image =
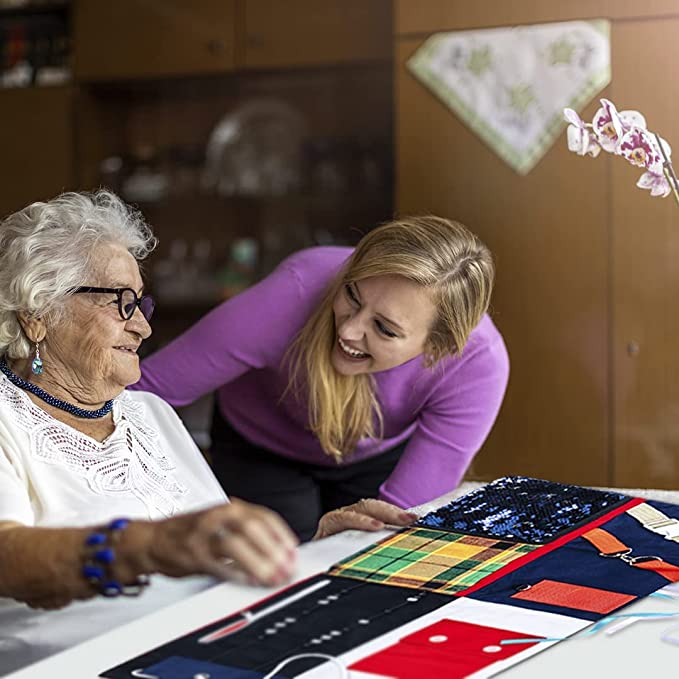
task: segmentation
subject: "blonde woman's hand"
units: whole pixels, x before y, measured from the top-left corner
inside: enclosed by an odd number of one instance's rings
[[[229,503],[205,510],[172,518],[155,524],[150,544],[150,555],[153,563],[152,570],[171,576],[180,576],[194,574],[206,574],[225,579],[233,575],[233,564],[227,563],[230,559],[243,571],[252,583],[266,585],[279,585],[290,579],[295,569],[297,539],[279,515],[269,509],[234,499]]]
[[[342,531],[351,529],[367,531],[378,531],[387,525],[405,526],[409,525],[419,518],[416,514],[409,512],[389,503],[375,499],[362,499],[354,504],[331,511],[321,517],[314,540],[326,537]]]

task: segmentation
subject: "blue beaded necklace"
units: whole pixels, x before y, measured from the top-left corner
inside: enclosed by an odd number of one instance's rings
[[[86,410],[52,396],[35,384],[25,381],[10,370],[4,358],[0,359],[0,369],[14,385],[22,389],[30,392],[50,405],[65,411],[77,417],[91,419],[95,419],[103,417],[112,411],[113,404],[113,400],[109,400],[100,408],[96,410]]]

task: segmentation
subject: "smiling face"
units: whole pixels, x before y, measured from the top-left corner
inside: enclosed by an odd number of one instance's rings
[[[68,299],[65,319],[53,328],[47,328],[44,349],[45,372],[47,377],[80,401],[94,403],[115,397],[127,386],[140,379],[139,359],[136,352],[141,342],[151,334],[150,326],[137,307],[130,320],[124,320],[119,316],[116,293],[75,294]],[[87,285],[112,288],[129,287],[141,295],[143,284],[137,263],[133,256],[122,247],[114,245],[104,245],[98,249],[93,260],[93,280],[88,280]]]
[[[344,375],[355,375],[383,371],[405,363],[423,352],[427,338],[435,317],[436,310],[427,290],[401,276],[385,275],[369,278],[342,286],[333,302],[336,336],[331,358],[335,370]]]

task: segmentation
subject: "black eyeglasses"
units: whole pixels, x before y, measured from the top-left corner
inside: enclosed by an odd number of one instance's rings
[[[116,293],[119,314],[123,320],[127,320],[131,319],[137,306],[146,320],[150,322],[155,306],[155,300],[149,295],[144,295],[139,297],[133,289],[129,288],[82,287],[78,287],[71,291],[75,294],[82,293]]]

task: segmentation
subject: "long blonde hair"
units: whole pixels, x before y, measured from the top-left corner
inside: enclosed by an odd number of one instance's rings
[[[339,462],[352,453],[361,438],[382,436],[382,415],[371,374],[346,376],[337,372],[331,362],[331,354],[336,338],[333,308],[333,301],[345,284],[376,276],[399,275],[429,290],[437,313],[425,343],[424,364],[431,368],[444,357],[460,354],[471,332],[488,309],[494,278],[494,268],[491,255],[486,246],[460,223],[431,215],[399,219],[380,226],[363,237],[286,353],[290,368],[289,390],[307,393],[310,428],[318,438],[324,451]]]

